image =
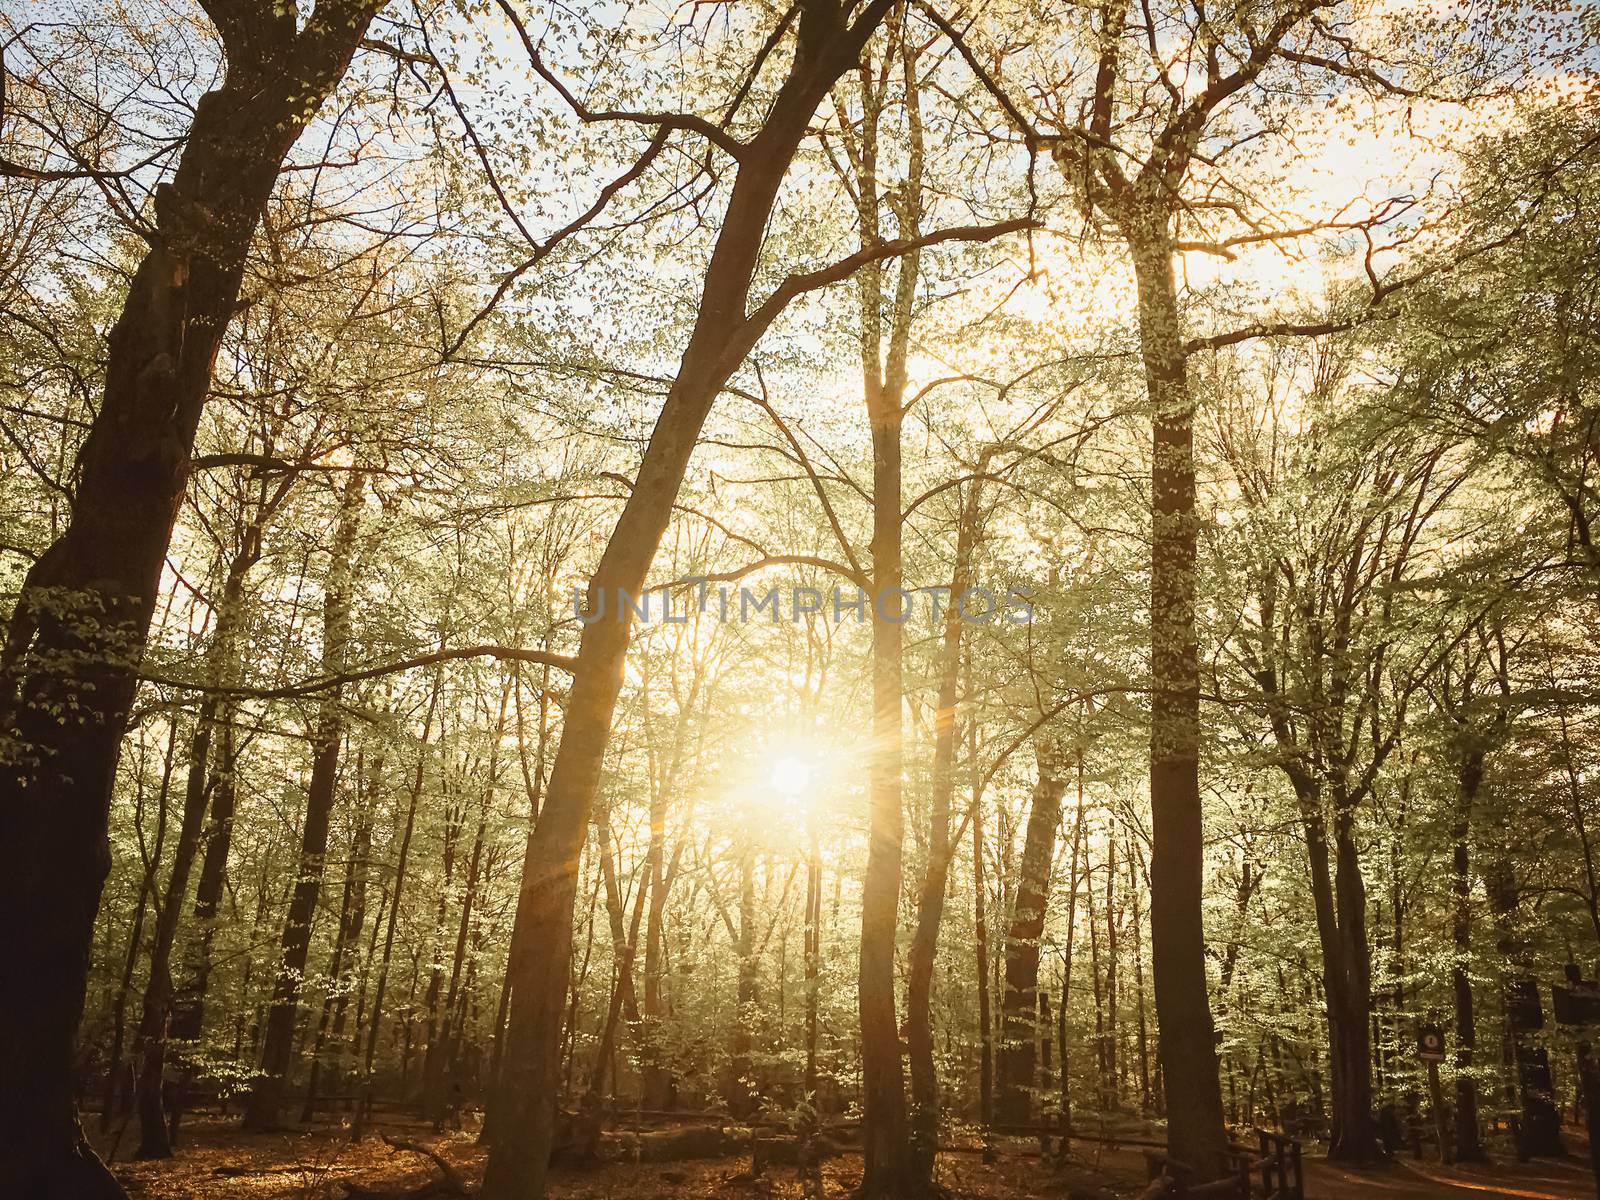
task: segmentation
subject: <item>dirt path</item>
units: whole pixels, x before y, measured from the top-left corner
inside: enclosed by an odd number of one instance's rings
[[[1596,1184],[1585,1160],[1571,1159],[1553,1162],[1446,1167],[1435,1163],[1401,1163],[1385,1171],[1361,1172],[1321,1161],[1308,1163],[1307,1200],[1446,1200],[1595,1200]]]

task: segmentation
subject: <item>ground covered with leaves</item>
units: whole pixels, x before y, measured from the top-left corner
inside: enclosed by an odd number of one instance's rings
[[[242,1134],[235,1119],[196,1119],[174,1159],[160,1162],[113,1161],[114,1171],[134,1200],[340,1200],[354,1188],[403,1192],[439,1175],[437,1168],[421,1155],[393,1148],[379,1135],[351,1144],[347,1128],[328,1123],[274,1134]],[[1586,1200],[1595,1194],[1595,1183],[1584,1158],[1551,1162],[1458,1167],[1406,1161],[1376,1172],[1359,1172],[1316,1161],[1308,1162],[1308,1200]],[[793,1167],[774,1166],[757,1178],[747,1156],[668,1163],[604,1162],[592,1168],[559,1170],[552,1176],[552,1200],[701,1200],[806,1200],[805,1181]],[[1143,1155],[1128,1147],[1095,1151],[1091,1143],[1065,1169],[1052,1167],[1017,1144],[988,1164],[976,1153],[948,1153],[941,1158],[941,1179],[953,1200],[1125,1200],[1142,1188]],[[380,1125],[377,1133],[432,1149],[470,1182],[480,1178],[485,1152],[470,1132],[435,1135],[420,1125]],[[845,1200],[861,1180],[860,1156],[847,1152],[822,1167],[823,1200]],[[111,1136],[99,1145],[103,1154],[128,1154],[132,1141]]]

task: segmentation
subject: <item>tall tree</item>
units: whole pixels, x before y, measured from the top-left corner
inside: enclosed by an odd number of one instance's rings
[[[717,395],[768,325],[799,291],[845,277],[858,265],[789,280],[751,311],[749,293],[771,206],[812,115],[839,77],[850,68],[891,6],[890,0],[838,7],[826,0],[801,0],[792,59],[757,133],[743,141],[701,119],[657,123],[694,127],[737,161],[737,174],[705,276],[696,321],[625,505],[588,589],[589,611],[600,617],[584,627],[560,740],[540,817],[528,842],[509,965],[511,996],[505,1058],[494,1102],[506,1126],[527,1132],[492,1144],[484,1185],[484,1200],[521,1200],[542,1195],[554,1125],[554,1102],[576,880],[573,870],[592,806],[620,686],[630,627],[622,595],[638,595],[663,533],[701,427]],[[875,247],[865,258],[885,258],[890,251]],[[537,49],[524,34],[526,50],[537,60]]]
[[[82,1137],[71,1084],[73,1039],[82,1012],[93,924],[109,862],[106,823],[119,746],[136,684],[137,664],[156,604],[160,575],[218,345],[238,299],[245,258],[288,152],[343,76],[382,0],[321,0],[301,25],[298,10],[234,0],[209,0],[204,6],[222,38],[227,65],[221,83],[199,101],[175,174],[155,190],[153,234],[110,337],[103,399],[78,456],[78,483],[67,528],[30,569],[9,623],[0,668],[0,722],[15,739],[0,765],[0,838],[14,857],[0,887],[0,915],[18,933],[0,989],[0,1074],[10,1082],[0,1099],[0,1122],[10,1133],[0,1150],[0,1180],[5,1190],[42,1197],[122,1194]]]
[[[335,802],[345,725],[341,687],[333,686],[322,693],[311,734],[312,766],[293,889],[280,940],[280,954],[263,1044],[260,1074],[252,1090],[245,1114],[246,1129],[276,1129],[283,1115],[311,934],[322,885],[330,822]],[[358,533],[367,484],[365,472],[352,470],[342,485],[324,589],[322,641],[324,675],[337,680],[344,672],[349,658]]]

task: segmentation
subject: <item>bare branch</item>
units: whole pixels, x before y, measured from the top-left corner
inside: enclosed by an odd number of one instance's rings
[[[442,662],[487,657],[502,661],[522,662],[570,671],[576,668],[576,658],[547,651],[495,645],[477,645],[438,651],[411,658],[293,684],[270,688],[210,685],[148,673],[140,674],[141,681],[204,694],[266,700],[299,698],[339,688],[349,684],[399,673]]]

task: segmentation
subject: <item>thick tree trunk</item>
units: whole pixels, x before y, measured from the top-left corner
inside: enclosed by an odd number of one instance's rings
[[[260,1073],[246,1106],[244,1128],[254,1130],[277,1129],[283,1114],[311,933],[321,889],[331,816],[335,799],[344,722],[340,688],[325,691],[312,738],[313,761],[294,888],[280,941],[280,959],[263,1042]],[[346,479],[330,551],[331,559],[325,584],[323,635],[323,671],[330,677],[344,672],[349,650],[352,582],[356,540],[365,488],[365,474],[354,470]]]
[[[1329,1030],[1332,1121],[1329,1154],[1342,1161],[1367,1164],[1382,1157],[1372,1109],[1371,968],[1366,933],[1366,895],[1348,815],[1336,816],[1332,869],[1320,794],[1308,792],[1302,799],[1312,891],[1323,959],[1323,983]]]
[[[999,1060],[999,1120],[1004,1124],[1026,1124],[1031,1121],[1036,1052],[1040,945],[1048,904],[1048,891],[1065,782],[1054,750],[1041,736],[1036,742],[1038,776],[1032,796],[1013,911],[1005,948],[1005,984],[1002,1002],[1002,1039]]]
[[[570,955],[577,866],[619,693],[631,625],[621,594],[638,595],[660,541],[702,425],[723,386],[775,313],[763,308],[747,313],[750,286],[777,191],[818,104],[849,66],[890,6],[889,0],[871,0],[853,25],[826,0],[806,0],[801,7],[794,60],[760,132],[746,145],[707,272],[696,322],[626,503],[589,586],[589,612],[597,617],[584,627],[565,711],[564,727],[539,820],[528,842],[507,970],[512,990],[504,1060],[495,1100],[496,1120],[519,1135],[492,1141],[481,1200],[534,1200],[543,1195],[552,1138]]]
[[[1173,265],[1174,254],[1164,196],[1143,229],[1127,229],[1138,285],[1141,348],[1152,415],[1151,694],[1151,944],[1158,1031],[1158,1055],[1167,1102],[1169,1152],[1205,1179],[1218,1178],[1226,1167],[1226,1142],[1214,1029],[1208,997],[1203,920],[1204,835],[1199,784],[1199,664],[1195,615],[1196,520],[1193,439],[1194,405],[1190,394]]]
[[[214,4],[228,56],[222,85],[201,98],[174,178],[157,189],[152,247],[135,272],[122,312],[110,334],[103,401],[80,452],[69,528],[30,569],[10,622],[0,666],[0,722],[20,749],[0,766],[0,838],[12,866],[0,875],[0,920],[13,934],[0,987],[0,1111],[0,1194],[85,1198],[122,1194],[83,1138],[74,1103],[73,1042],[83,1007],[95,915],[110,862],[107,823],[118,749],[136,684],[135,671],[151,622],[162,569],[217,351],[239,293],[245,256],[288,151],[342,75],[378,3],[324,0],[297,33],[297,11],[223,0]]]

